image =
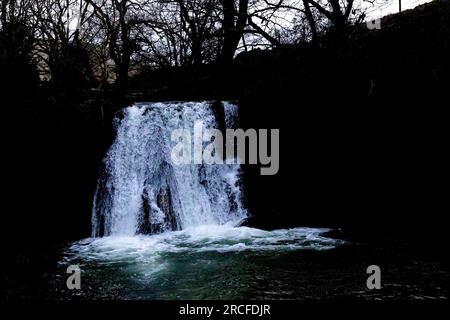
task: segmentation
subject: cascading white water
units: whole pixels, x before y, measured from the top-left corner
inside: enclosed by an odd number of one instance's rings
[[[242,203],[241,181],[239,177],[240,169],[239,165],[202,165],[198,164],[178,165],[174,164],[171,158],[171,152],[176,143],[171,140],[171,132],[176,129],[187,129],[193,132],[195,122],[200,121],[208,128],[218,128],[218,123],[209,102],[170,102],[160,103],[136,104],[124,110],[121,119],[115,118],[116,137],[104,160],[104,167],[99,180],[94,200],[92,220],[92,235],[96,237],[104,235],[134,235],[138,233],[152,233],[173,230],[179,230],[204,225],[238,225],[246,218],[247,213]],[[225,101],[222,105],[224,109],[225,123],[228,128],[234,128],[238,119],[238,106]]]
[[[203,121],[203,127],[235,128],[238,120],[238,106],[231,103],[214,104],[189,102],[185,103],[164,103],[138,104],[124,110],[115,120],[116,137],[104,160],[104,167],[99,180],[95,196],[92,219],[92,237],[72,243],[65,249],[63,258],[59,263],[64,266],[83,264],[83,278],[82,293],[98,298],[153,299],[243,298],[241,293],[255,287],[255,278],[262,283],[280,283],[280,292],[284,294],[289,283],[280,282],[279,279],[291,279],[292,269],[284,273],[283,263],[295,257],[308,259],[311,255],[285,255],[294,250],[330,250],[345,242],[322,235],[330,229],[302,228],[271,230],[263,230],[240,225],[248,215],[242,203],[239,165],[177,164],[172,162],[172,152],[179,142],[171,140],[174,129],[188,130],[193,138],[198,121]],[[212,144],[201,140],[191,139],[191,151],[203,143],[203,151]],[[274,263],[276,256],[283,258]],[[235,290],[230,283],[238,284]],[[263,284],[264,292],[269,292]]]

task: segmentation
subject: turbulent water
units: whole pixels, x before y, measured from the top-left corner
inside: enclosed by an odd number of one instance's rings
[[[79,265],[82,271],[82,288],[76,295],[89,299],[206,299],[293,298],[294,291],[303,288],[294,283],[304,277],[295,274],[307,270],[312,266],[295,266],[293,262],[307,262],[311,259],[303,256],[298,252],[325,252],[341,244],[341,241],[320,236],[328,229],[301,228],[267,231],[246,227],[235,227],[226,225],[206,225],[152,235],[116,236],[86,239],[72,244],[65,252],[65,256],[60,265],[63,269],[70,265]]]
[[[106,156],[95,196],[92,219],[92,237],[72,244],[66,251],[61,265],[79,264],[83,272],[84,294],[96,298],[234,298],[243,296],[230,290],[231,282],[236,281],[240,290],[247,287],[257,277],[264,277],[268,270],[264,264],[269,260],[298,250],[321,251],[334,248],[343,242],[321,236],[328,229],[298,228],[268,231],[241,226],[248,214],[244,206],[239,165],[207,165],[195,164],[177,165],[172,162],[171,153],[174,143],[171,139],[171,132],[175,129],[187,129],[192,132],[196,121],[202,120],[206,128],[217,128],[219,122],[215,114],[222,114],[227,128],[235,128],[238,123],[238,105],[222,102],[222,112],[214,112],[209,102],[162,103],[138,104],[128,108],[115,120],[116,138]],[[274,276],[269,274],[267,281],[271,281]]]
[[[116,118],[116,139],[107,154],[95,197],[92,223],[93,227],[92,236],[113,235],[129,236],[140,233],[152,233],[183,229],[203,225],[220,225],[226,223],[237,225],[246,218],[247,213],[242,204],[242,194],[239,176],[240,170],[239,165],[206,165],[198,164],[178,165],[173,163],[170,152],[177,143],[171,140],[171,133],[177,129],[186,129],[193,133],[195,123],[201,121],[206,128],[218,128],[218,122],[209,102],[157,103],[135,105],[124,110],[121,119]],[[225,122],[228,128],[233,128],[237,120],[237,106],[230,103],[223,103]]]
[[[320,236],[330,229],[312,228],[299,228],[268,231],[246,227],[235,227],[227,225],[205,225],[190,228],[180,231],[167,232],[155,235],[123,236],[85,239],[72,245],[69,251],[75,257],[79,257],[94,261],[103,261],[114,262],[126,260],[131,261],[150,262],[163,253],[179,253],[226,252],[282,250],[286,251],[298,249],[325,250],[333,248],[341,241]]]

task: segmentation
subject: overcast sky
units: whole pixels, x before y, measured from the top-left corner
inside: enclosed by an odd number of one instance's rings
[[[399,10],[399,0],[391,0],[386,4],[386,0],[375,0],[374,6],[369,8],[367,13],[368,17],[372,19],[388,15],[388,14],[397,13]],[[433,1],[431,0],[401,0],[402,4],[402,11],[404,10],[411,9],[419,5],[425,3]]]

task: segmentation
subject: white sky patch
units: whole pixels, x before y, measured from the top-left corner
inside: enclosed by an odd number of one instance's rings
[[[383,0],[374,0],[374,5],[366,4],[368,6],[366,14],[368,18],[373,19],[379,18],[390,14],[399,13],[399,0],[388,0],[390,1]],[[402,11],[412,9],[422,4],[431,2],[433,0],[401,0]]]

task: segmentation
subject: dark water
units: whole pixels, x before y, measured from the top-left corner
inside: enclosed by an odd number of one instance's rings
[[[408,240],[380,240],[375,243],[342,242],[320,236],[321,231],[317,229],[299,229],[295,232],[261,233],[253,229],[243,233],[232,228],[219,233],[215,230],[186,234],[101,240],[97,241],[87,240],[58,247],[35,247],[20,254],[8,254],[0,270],[0,300],[11,299],[67,300],[116,299],[270,299],[327,300],[331,299],[358,300],[401,300],[429,299],[449,300],[449,280],[448,251],[445,245],[437,241]],[[382,290],[367,290],[366,285],[366,267],[373,264],[380,265]],[[81,269],[81,290],[68,290],[66,286],[68,264],[78,264]]]
[[[66,248],[58,269],[58,277],[52,279],[53,297],[59,299],[274,299],[344,299],[373,300],[448,299],[449,293],[448,265],[444,262],[448,257],[446,250],[400,242],[383,243],[377,246],[339,241],[320,236],[321,229],[297,229],[290,233],[282,229],[275,234],[253,229],[235,231],[239,228],[229,228],[225,230],[196,231],[189,234],[184,233],[165,236],[139,237],[114,239],[86,240]],[[70,291],[65,288],[65,270],[69,264],[78,264],[82,271],[81,290]],[[366,268],[373,263],[381,267],[382,289],[369,291],[366,286]]]

